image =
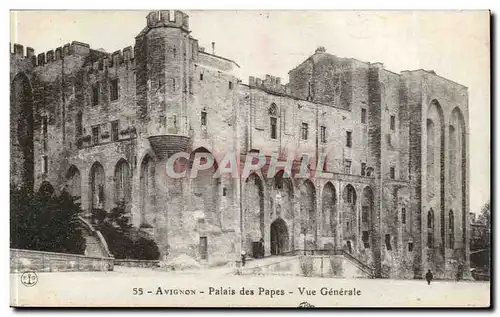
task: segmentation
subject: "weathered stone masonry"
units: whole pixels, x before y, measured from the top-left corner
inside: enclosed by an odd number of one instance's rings
[[[424,70],[390,72],[380,63],[370,63],[334,56],[321,47],[308,59],[289,72],[289,84],[269,74],[263,79],[251,77],[246,85],[233,74],[239,65],[229,59],[206,52],[190,34],[188,16],[182,12],[165,10],[148,13],[145,27],[135,38],[135,45],[110,54],[76,41],[37,56],[33,49],[14,44],[11,54],[11,183],[29,183],[37,189],[50,184],[57,191],[66,188],[79,197],[88,215],[92,208],[112,209],[119,200],[125,200],[134,226],[157,241],[163,258],[169,258],[184,253],[210,265],[236,260],[243,249],[252,257],[257,242],[263,238],[266,255],[277,255],[296,250],[341,248],[375,268],[378,276],[421,278],[430,267],[438,278],[451,278],[460,266],[467,270],[469,263],[469,234],[467,218],[469,204],[468,119],[468,93],[466,87]],[[213,178],[225,153],[236,153],[239,162],[256,153],[296,159],[291,177],[280,172],[267,178],[268,165],[244,179],[229,177]],[[172,179],[167,177],[165,167],[168,158],[178,151],[191,152],[191,160],[183,165],[189,172],[195,153],[210,152],[218,158],[215,165],[195,178]],[[296,174],[303,154],[312,158],[309,179],[298,178]],[[315,158],[326,154],[326,161],[316,168]],[[317,168],[323,172],[323,178],[313,177]]]

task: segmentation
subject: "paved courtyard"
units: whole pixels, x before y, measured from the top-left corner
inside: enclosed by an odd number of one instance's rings
[[[345,307],[362,306],[369,307],[400,306],[433,307],[441,306],[454,307],[464,307],[490,306],[490,282],[473,282],[435,281],[429,285],[424,281],[410,280],[315,278],[311,277],[251,276],[241,276],[227,275],[231,271],[226,268],[185,272],[165,272],[148,269],[116,267],[114,272],[39,273],[36,285],[29,287],[24,286],[20,280],[21,274],[11,274],[11,305],[16,305],[15,298],[17,293],[17,305],[38,306],[173,306],[182,307],[203,306],[258,306],[295,307],[304,301],[317,307]]]

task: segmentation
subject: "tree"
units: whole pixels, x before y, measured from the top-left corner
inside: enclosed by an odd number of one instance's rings
[[[490,211],[491,207],[490,205],[490,201],[488,201],[481,209],[480,216],[483,220],[484,218],[485,224],[486,224],[489,229],[490,227],[490,218],[491,220]]]
[[[34,250],[78,254],[83,254],[85,249],[85,241],[80,221],[78,219],[78,215],[82,212],[80,204],[76,203],[77,197],[72,197],[68,192],[64,191],[59,195],[56,195],[51,192],[42,191],[34,193],[29,188],[25,187],[20,188],[12,186],[10,190],[10,247],[13,248]]]
[[[490,236],[491,228],[490,202],[488,201],[481,209],[478,219],[476,223],[471,224],[471,232],[470,247],[471,251],[490,249]]]

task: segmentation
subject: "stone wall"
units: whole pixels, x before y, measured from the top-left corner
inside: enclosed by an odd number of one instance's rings
[[[115,259],[114,261],[114,265],[119,266],[129,267],[150,268],[155,268],[159,267],[161,261],[157,260],[142,260],[122,259]]]
[[[10,249],[10,272],[13,273],[28,271],[41,272],[72,272],[95,271],[112,271],[114,266],[114,258],[98,257],[92,257],[80,255],[59,253],[40,251],[14,249]]]

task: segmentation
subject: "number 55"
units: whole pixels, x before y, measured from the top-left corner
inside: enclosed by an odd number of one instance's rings
[[[143,289],[141,288],[133,288],[133,295],[142,295],[143,293]]]

